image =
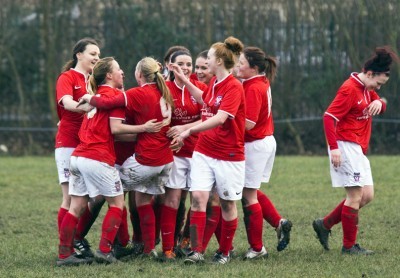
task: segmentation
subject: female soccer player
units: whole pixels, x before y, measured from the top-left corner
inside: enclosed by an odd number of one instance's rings
[[[197,57],[195,63],[195,73],[197,77],[198,80],[208,85],[210,81],[213,76],[214,75],[210,73],[208,69],[208,66],[206,62],[207,58],[208,50],[203,50],[205,51],[200,52]]]
[[[245,260],[266,257],[268,254],[262,242],[263,218],[263,210],[258,199],[258,195],[262,193],[259,189],[262,181],[268,182],[272,171],[276,148],[276,142],[273,135],[274,129],[272,113],[272,98],[270,84],[274,79],[276,74],[277,64],[276,59],[265,54],[260,48],[254,47],[246,47],[240,56],[237,71],[237,77],[242,80],[246,98],[246,121],[245,144],[245,156],[246,160],[245,173],[245,178],[242,202],[245,226],[250,247],[244,258]],[[278,251],[289,243],[290,238],[291,222],[281,218],[272,202],[268,201],[269,206],[267,212],[275,221],[274,225],[278,230]],[[263,200],[263,204],[267,203]],[[269,198],[264,195],[264,198]]]
[[[83,114],[90,111],[92,108],[89,104],[76,108],[79,98],[86,94],[89,75],[92,71],[95,64],[99,59],[100,51],[97,42],[91,38],[83,38],[76,43],[73,49],[72,60],[68,61],[63,67],[63,71],[57,80],[56,89],[57,111],[59,119],[55,145],[55,157],[59,179],[61,185],[63,198],[58,213],[58,228],[59,230],[64,217],[68,211],[70,207],[71,198],[68,194],[70,173],[70,158],[72,153],[79,143],[78,133],[83,119]],[[89,245],[84,237],[95,216],[97,212],[86,210],[84,214],[79,221],[75,244],[78,252],[82,255],[92,257],[93,255]]]
[[[175,138],[172,143],[182,144],[182,140],[188,137],[193,133],[200,133],[192,159],[191,184],[192,201],[190,223],[192,251],[185,260],[185,263],[200,263],[204,261],[202,245],[206,221],[206,210],[209,194],[215,184],[221,202],[222,212],[222,224],[220,246],[212,261],[217,264],[227,264],[230,260],[229,253],[237,226],[237,210],[235,200],[241,200],[244,180],[244,139],[245,117],[245,101],[243,88],[240,82],[231,75],[230,71],[236,63],[237,57],[243,49],[243,45],[237,38],[229,37],[223,43],[219,42],[212,45],[208,53],[207,61],[210,73],[216,75],[211,81],[207,91],[202,94],[200,90],[196,91],[195,86],[188,81],[185,84],[197,100],[203,104],[202,115],[203,122],[185,131]]]
[[[343,187],[346,192],[346,198],[331,212],[322,219],[313,220],[313,227],[321,244],[325,249],[329,250],[328,242],[330,230],[336,224],[342,221],[343,239],[342,254],[363,255],[371,255],[373,251],[362,248],[357,242],[359,210],[373,200],[374,192],[372,174],[369,161],[366,156],[371,135],[372,117],[385,112],[386,104],[379,96],[376,91],[389,80],[390,72],[390,67],[393,61],[398,61],[397,55],[388,47],[379,47],[375,49],[375,54],[366,61],[360,73],[352,73],[339,89],[334,99],[326,111],[323,118],[326,138],[329,146],[328,151],[330,162],[330,171],[333,187]]]
[[[71,205],[62,222],[60,230],[59,258],[57,262],[57,266],[78,264],[90,262],[86,259],[77,257],[73,252],[72,244],[77,222],[87,205],[89,199],[102,194],[110,206],[103,222],[100,244],[95,256],[98,261],[110,263],[117,261],[111,249],[121,221],[124,202],[122,186],[117,170],[113,167],[115,163],[114,141],[110,128],[110,113],[105,110],[94,109],[85,115],[79,134],[80,143],[71,155],[71,185],[68,190],[71,197]],[[123,72],[116,61],[109,57],[98,61],[94,67],[90,82],[93,93],[105,98],[121,94],[119,89],[123,87]],[[118,113],[123,118],[123,111]]]
[[[170,177],[165,189],[165,199],[161,211],[161,229],[163,256],[163,260],[175,260],[174,246],[176,241],[175,236],[176,223],[177,224],[180,231],[182,221],[184,217],[184,209],[183,212],[183,217],[179,217],[180,224],[177,219],[178,208],[185,202],[187,190],[191,187],[189,177],[191,169],[191,159],[198,136],[197,134],[193,134],[185,140],[185,144],[180,150],[174,152],[174,161],[171,172]],[[171,127],[166,134],[172,138],[200,122],[201,111],[202,105],[197,102],[185,86],[182,80],[176,79],[172,70],[170,76],[171,81],[166,81],[174,101],[174,108],[171,121]],[[190,78],[193,66],[191,54],[186,51],[180,50],[173,53],[170,59],[170,63],[179,67],[184,75],[184,78],[188,79],[198,88],[204,92],[207,88],[205,84]]]

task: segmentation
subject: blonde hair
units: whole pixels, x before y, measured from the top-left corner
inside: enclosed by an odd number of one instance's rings
[[[169,104],[172,109],[174,108],[174,103],[173,98],[169,90],[161,73],[160,72],[161,68],[159,63],[154,59],[150,57],[146,57],[139,61],[136,67],[136,71],[140,72],[144,78],[147,83],[155,82],[158,88],[161,93],[161,95],[165,102]]]
[[[92,73],[89,79],[89,83],[88,90],[89,94],[94,95],[95,95],[99,86],[105,83],[107,73],[108,73],[112,72],[113,68],[112,67],[112,63],[115,59],[112,57],[107,57],[100,59],[95,65],[92,72]]]
[[[234,37],[231,36],[226,39],[225,39],[224,43],[220,42],[215,43],[211,46],[215,51],[215,56],[218,60],[218,58],[222,59],[225,68],[228,70],[232,69],[235,65],[238,59],[238,57],[242,51],[244,47],[242,42],[238,39]]]

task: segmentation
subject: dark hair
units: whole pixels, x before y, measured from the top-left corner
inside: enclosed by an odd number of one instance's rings
[[[363,70],[362,70],[365,74],[367,71],[371,71],[375,74],[379,74],[383,73],[387,76],[391,75],[390,74],[390,67],[393,61],[398,62],[399,62],[399,58],[393,50],[388,46],[383,46],[381,47],[377,47],[373,56],[372,56],[364,63]]]
[[[208,51],[209,50],[205,50],[201,52],[197,55],[197,58],[201,58],[199,57],[206,59],[207,59]]]
[[[215,50],[215,54],[216,58],[219,58],[223,60],[224,65],[227,70],[232,69],[236,63],[238,57],[242,51],[243,50],[243,46],[242,42],[238,39],[231,36],[226,39],[225,39],[224,43],[219,42],[215,43],[210,47]]]
[[[173,63],[175,62],[177,57],[180,56],[184,55],[185,56],[189,56],[191,57],[189,50],[179,50],[171,54],[169,63]],[[175,78],[173,71],[169,71],[168,80],[172,81],[176,79]]]
[[[267,78],[272,82],[273,82],[277,72],[277,59],[274,57],[267,56],[264,51],[257,47],[246,47],[243,51],[243,53],[248,62],[250,67],[253,68],[257,67],[258,72],[260,73],[264,73]]]
[[[106,57],[102,59],[101,59],[96,63],[94,67],[91,75],[89,79],[89,85],[90,85],[88,90],[90,94],[95,95],[99,86],[105,83],[105,81],[107,73],[113,72],[112,71],[112,63],[115,59],[112,57]]]
[[[72,59],[70,60],[63,66],[62,71],[63,72],[75,67],[78,61],[77,58],[76,54],[83,52],[86,50],[87,45],[94,45],[99,46],[96,40],[95,40],[91,38],[87,37],[80,40],[74,45],[72,53]]]
[[[165,64],[165,62],[167,62],[171,61],[170,60],[171,55],[175,52],[179,51],[180,50],[186,51],[190,53],[188,49],[186,47],[178,45],[174,45],[176,46],[171,46],[166,52],[163,59]]]

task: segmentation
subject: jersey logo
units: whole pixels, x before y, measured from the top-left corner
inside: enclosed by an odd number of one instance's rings
[[[222,100],[222,96],[218,96],[215,101],[215,106],[219,106]]]
[[[361,100],[356,103],[360,104],[362,103],[362,100]]]
[[[176,117],[183,117],[187,115],[187,111],[182,109],[183,108],[178,108],[176,109],[175,109],[174,113]]]
[[[355,171],[354,176],[354,180],[355,182],[359,182],[360,180],[360,173],[358,172],[357,174]]]
[[[196,99],[192,96],[190,96],[190,98],[193,104],[197,104],[197,103]]]
[[[74,86],[75,91],[76,90],[79,89],[81,89],[81,86]]]

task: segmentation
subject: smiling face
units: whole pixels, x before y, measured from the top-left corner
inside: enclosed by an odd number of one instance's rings
[[[247,79],[258,74],[258,72],[255,68],[251,68],[249,63],[244,54],[242,53],[239,58],[238,66],[237,71],[237,77],[243,79]]]
[[[118,63],[114,59],[112,62],[112,68],[111,72],[107,74],[107,77],[110,82],[110,85],[115,88],[122,89],[123,87],[124,72],[123,72]]]
[[[77,67],[87,73],[91,73],[96,63],[100,58],[100,51],[98,46],[92,44],[88,44],[83,52],[80,52],[76,54],[78,61],[76,68]]]
[[[197,76],[198,80],[206,84],[210,83],[209,82],[213,76],[210,72],[209,73],[207,62],[206,64],[206,59],[202,57],[198,57],[196,60],[195,68],[195,72]]]
[[[366,86],[367,90],[374,90],[376,91],[380,89],[382,85],[383,85],[388,81],[389,77],[386,73],[376,73],[374,74],[370,71],[369,70],[366,74],[367,77],[365,81],[364,79],[365,88]]]
[[[174,63],[178,65],[181,69],[185,76],[189,79],[192,72],[193,67],[192,62],[192,57],[187,55],[180,55],[176,57],[175,56],[175,61],[171,61]]]

